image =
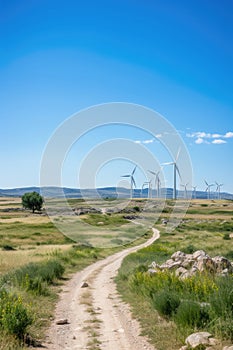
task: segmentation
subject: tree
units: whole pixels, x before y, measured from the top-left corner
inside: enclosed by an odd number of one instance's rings
[[[31,192],[25,193],[22,197],[22,206],[26,209],[31,209],[34,214],[35,210],[40,211],[42,207],[44,200],[42,196],[38,193],[34,191],[35,192]]]

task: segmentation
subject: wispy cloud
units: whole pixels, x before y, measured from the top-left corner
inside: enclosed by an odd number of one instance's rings
[[[211,142],[214,144],[223,144],[227,143],[225,140],[221,139],[216,139]]]
[[[154,138],[152,139],[142,140],[138,140],[134,141],[134,143],[141,144],[149,144],[153,143],[157,141],[158,140]],[[161,137],[163,135],[158,134],[160,135],[156,135],[157,138]]]
[[[201,131],[197,131],[199,132],[187,133],[186,136],[190,138],[194,138],[195,140],[194,142],[197,144],[215,144],[220,145],[218,144],[223,144],[227,143],[226,139],[228,139],[233,138],[233,132],[229,131],[224,134],[216,133],[209,133]]]

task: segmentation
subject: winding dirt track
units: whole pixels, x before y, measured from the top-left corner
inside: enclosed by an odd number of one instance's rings
[[[149,344],[145,337],[140,336],[140,328],[138,322],[132,318],[128,305],[122,302],[118,295],[114,281],[115,277],[124,257],[131,253],[149,245],[159,238],[159,231],[153,228],[153,237],[146,242],[138,246],[126,249],[93,264],[89,266],[82,271],[75,274],[63,288],[55,313],[55,318],[47,334],[45,348],[53,350],[63,349],[70,350],[83,349],[122,350],[155,350],[153,346]],[[61,319],[67,319],[69,324],[58,325],[55,323]],[[88,284],[87,288],[80,288],[85,280]]]

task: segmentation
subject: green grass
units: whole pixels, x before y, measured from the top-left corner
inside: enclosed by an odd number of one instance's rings
[[[226,278],[215,278],[205,275],[198,275],[190,280],[181,281],[171,273],[161,273],[150,276],[147,272],[149,264],[154,261],[160,264],[166,260],[177,250],[181,250],[187,253],[191,253],[199,249],[205,249],[210,256],[221,255],[233,260],[232,244],[226,239],[233,230],[233,220],[229,215],[229,211],[222,210],[215,202],[207,205],[213,205],[212,212],[223,215],[223,219],[215,219],[215,215],[210,213],[209,207],[202,207],[203,203],[195,204],[196,209],[188,213],[188,218],[183,220],[179,227],[173,232],[167,234],[166,229],[163,225],[158,227],[161,231],[161,238],[150,246],[128,256],[124,260],[117,277],[118,290],[124,300],[130,303],[134,314],[140,321],[143,333],[147,335],[158,350],[176,350],[184,344],[185,337],[196,330],[207,330],[219,338],[222,344],[228,344],[233,341],[233,276]],[[164,215],[169,212],[169,208],[164,211]],[[149,322],[145,315],[154,321]],[[203,219],[204,214],[209,216]],[[227,205],[233,205],[227,201]],[[200,218],[196,217],[199,212]],[[211,214],[213,218],[209,219]]]

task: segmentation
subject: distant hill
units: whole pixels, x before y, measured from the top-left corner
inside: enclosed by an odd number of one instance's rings
[[[39,187],[28,187],[8,189],[0,189],[0,197],[21,197],[24,193],[29,192],[35,191],[41,194],[46,197],[58,198],[64,196],[67,198],[98,198],[96,197],[105,198],[130,198],[130,190],[125,188],[108,187],[93,189],[79,189],[64,187],[63,188],[50,186],[41,188]],[[161,188],[161,197],[172,198],[173,194],[173,188]],[[143,189],[143,191],[140,189],[134,189],[134,197],[137,198],[141,197],[146,198],[148,194],[147,189]],[[206,191],[196,191],[196,199],[206,199],[207,195]],[[233,194],[223,192],[220,197],[223,199],[233,200]],[[184,198],[184,191],[179,191],[178,198]],[[211,199],[217,199],[217,195],[215,191],[211,195]],[[156,192],[157,191],[153,190],[152,196],[154,197],[156,196]]]

